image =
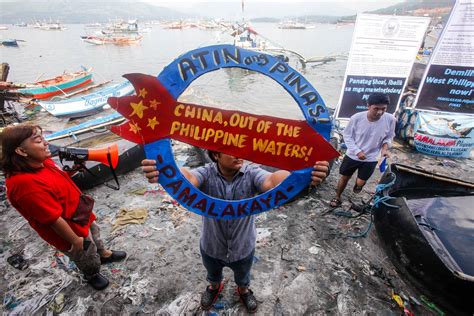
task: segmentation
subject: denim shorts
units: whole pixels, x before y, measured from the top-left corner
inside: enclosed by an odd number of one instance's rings
[[[234,280],[237,285],[242,288],[249,286],[250,282],[250,273],[254,257],[255,249],[246,257],[240,260],[234,262],[228,263],[224,261],[217,259],[213,258],[208,255],[200,248],[203,264],[207,271],[207,280],[212,283],[220,283],[223,278],[223,268],[226,267],[230,268],[234,273]]]

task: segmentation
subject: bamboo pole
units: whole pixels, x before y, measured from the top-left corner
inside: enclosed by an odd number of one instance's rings
[[[448,182],[468,187],[474,189],[474,183],[469,182],[450,178],[445,176],[436,175],[432,173],[425,171],[420,171],[401,165],[397,164],[396,167],[400,170],[407,171],[411,173],[425,176],[431,178]]]
[[[10,68],[8,63],[3,63],[1,64],[0,73],[0,81],[6,82],[9,72],[9,70]],[[0,113],[4,113],[4,109],[5,99],[3,94],[0,94]]]

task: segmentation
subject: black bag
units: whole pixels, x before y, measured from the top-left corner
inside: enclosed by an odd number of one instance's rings
[[[88,224],[93,209],[94,203],[94,199],[88,195],[82,194],[80,196],[78,205],[71,219],[71,221],[72,221],[82,226],[84,226]]]

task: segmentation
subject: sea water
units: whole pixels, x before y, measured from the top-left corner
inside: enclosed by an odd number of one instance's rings
[[[155,24],[140,43],[122,46],[110,45],[94,45],[82,41],[80,35],[93,34],[96,30],[87,28],[83,25],[66,25],[67,29],[63,31],[46,31],[38,29],[12,26],[0,34],[4,38],[13,38],[23,40],[18,48],[1,47],[1,62],[8,62],[11,66],[8,81],[21,82],[32,82],[51,78],[66,71],[77,71],[82,66],[93,68],[94,79],[96,83],[112,79],[116,82],[121,80],[123,74],[136,72],[157,76],[164,67],[183,53],[196,48],[211,45],[232,43],[233,39],[226,31],[213,31],[196,29],[176,30],[164,29]],[[302,120],[303,117],[295,102],[287,92],[271,79],[263,75],[237,69],[226,69],[207,74],[194,81],[186,92],[188,102],[225,108],[231,108],[252,113],[269,115]],[[328,24],[320,24],[315,29],[297,30],[278,29],[275,23],[254,23],[253,28],[274,44],[296,52],[307,58],[334,54],[349,53],[353,26],[339,26]],[[310,64],[304,69],[299,65],[295,66],[310,82],[320,94],[328,107],[334,108],[338,102],[347,60],[338,58],[336,61],[317,66]]]

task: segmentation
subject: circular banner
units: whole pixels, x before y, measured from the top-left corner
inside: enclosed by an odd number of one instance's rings
[[[189,210],[197,214],[218,219],[232,219],[257,214],[279,206],[290,200],[310,184],[312,167],[317,160],[330,160],[340,155],[328,142],[332,126],[329,113],[320,95],[304,77],[279,58],[259,52],[242,49],[231,45],[215,45],[190,51],[180,56],[170,64],[156,77],[140,74],[129,74],[124,76],[135,86],[136,95],[117,98],[109,98],[108,103],[129,120],[123,124],[112,128],[114,132],[127,139],[144,145],[147,158],[157,161],[157,168],[160,172],[159,182],[172,197]],[[205,194],[191,184],[181,173],[174,160],[170,139],[175,139],[199,147],[221,152],[266,165],[291,171],[290,175],[278,186],[253,198],[238,200],[221,200]],[[204,74],[223,68],[237,67],[257,72],[271,78],[280,84],[296,101],[306,120],[300,121],[227,110],[200,105],[177,102],[178,98],[193,81]]]

